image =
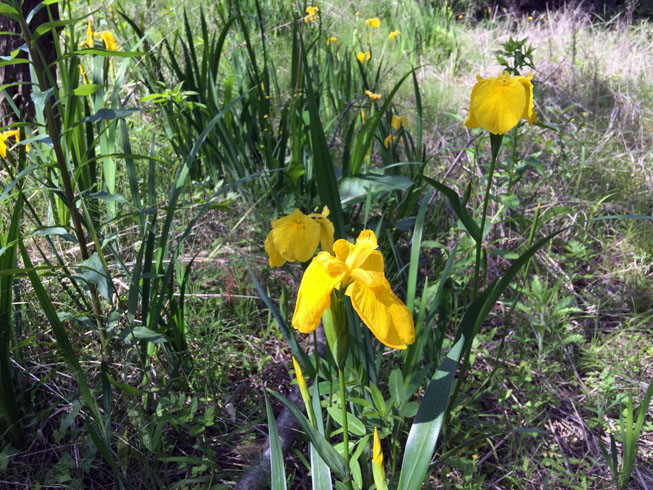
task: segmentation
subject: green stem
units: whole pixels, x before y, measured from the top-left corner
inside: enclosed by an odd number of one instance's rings
[[[349,452],[349,436],[348,432],[347,409],[347,399],[345,385],[344,371],[342,368],[338,368],[339,385],[340,391],[340,395],[342,407],[342,411],[343,443],[343,454],[349,468],[350,459]]]
[[[487,214],[487,210],[494,171],[497,158],[503,137],[503,135],[490,134],[491,148],[492,155],[486,190],[483,205],[482,215],[480,227],[480,237],[476,244],[476,250],[472,299],[475,299],[478,294],[481,256],[484,231]]]

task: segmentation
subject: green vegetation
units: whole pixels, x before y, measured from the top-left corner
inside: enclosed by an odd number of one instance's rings
[[[650,22],[625,15],[600,17],[569,8],[522,16],[463,2],[373,1],[305,4],[276,0],[219,1],[212,4],[157,2],[93,3],[59,2],[60,18],[34,27],[16,0],[1,2],[0,13],[17,21],[30,61],[19,50],[1,54],[4,67],[32,63],[34,118],[29,118],[6,96],[15,116],[0,132],[0,265],[0,482],[12,488],[232,488],[258,459],[270,434],[270,488],[360,489],[479,488],[647,488],[653,485],[653,340],[653,230],[653,42]],[[362,230],[372,230],[383,258],[360,263],[348,290],[337,282],[319,329],[305,336],[292,326],[299,284],[318,297],[320,281],[301,283],[308,263],[271,267],[264,246],[272,221],[299,209],[309,216],[326,206],[337,238],[354,243]],[[502,136],[464,125],[476,76],[493,77],[506,70],[512,75],[533,75],[535,124],[522,120]],[[390,287],[414,322],[415,340],[404,350],[387,348],[393,335],[377,331],[385,323]],[[46,70],[36,39],[53,34],[56,70]],[[285,428],[274,420],[285,409],[301,434],[288,450],[284,449]],[[353,294],[353,287],[375,289],[375,297]],[[409,330],[405,320],[399,327],[404,341]]]

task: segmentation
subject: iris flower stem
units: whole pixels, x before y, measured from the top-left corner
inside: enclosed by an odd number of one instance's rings
[[[347,398],[346,393],[344,371],[342,368],[338,368],[338,372],[340,393],[342,408],[342,416],[343,438],[343,455],[348,467],[350,462],[349,449],[349,436],[348,432],[347,409]]]
[[[476,251],[473,288],[472,295],[472,299],[475,299],[478,293],[479,285],[480,266],[484,232],[491,187],[497,157],[502,143],[503,135],[497,135],[490,133],[491,149],[492,154],[490,167],[488,175],[488,180],[484,200],[480,228],[480,237],[476,244]]]

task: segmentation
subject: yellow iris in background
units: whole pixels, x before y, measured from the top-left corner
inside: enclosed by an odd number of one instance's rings
[[[336,36],[332,36],[328,38],[327,37],[326,44],[328,46],[332,43],[334,43],[338,41],[338,37]]]
[[[396,30],[389,33],[388,39],[392,41],[393,40],[397,37],[401,35],[401,31],[400,30]]]
[[[280,267],[288,261],[306,262],[312,258],[319,243],[323,250],[331,252],[333,243],[334,227],[332,223],[327,217],[330,211],[326,205],[321,213],[313,213],[307,216],[302,213],[299,209],[295,209],[290,215],[271,221],[272,229],[267,236],[264,247],[269,257],[269,266],[274,267]]]
[[[299,289],[296,305],[292,320],[293,326],[302,333],[310,333],[319,326],[322,315],[331,305],[331,293],[336,288],[350,298],[354,308],[363,322],[384,345],[397,349],[404,349],[415,340],[415,334],[412,316],[406,306],[393,292],[384,274],[384,264],[382,254],[377,250],[377,240],[372,230],[365,230],[360,233],[355,245],[341,238],[333,244],[335,256],[328,252],[320,252],[312,261],[304,273]]]
[[[469,128],[481,127],[494,134],[504,134],[516,126],[520,119],[525,119],[531,124],[538,121],[534,112],[532,74],[527,77],[519,76],[510,76],[507,71],[496,77],[481,78],[477,75],[477,81],[472,90],[468,117],[464,125]]]
[[[375,29],[380,27],[380,19],[377,17],[373,18],[370,18],[365,21],[365,25],[369,28],[371,28]]]
[[[408,117],[404,116],[393,115],[391,121],[391,127],[396,131],[398,131],[402,125],[407,127],[407,118]]]
[[[365,51],[367,52],[358,52],[356,56],[357,60],[361,63],[362,63],[369,60],[371,57],[371,55],[369,51]]]
[[[90,17],[88,20],[87,35],[87,39],[86,41],[79,44],[80,47],[85,48],[93,48],[94,46],[94,42],[95,34],[92,27],[92,21]]]
[[[370,101],[374,103],[379,100],[382,96],[381,94],[377,94],[372,92],[369,90],[365,90],[365,94],[369,97]]]
[[[315,22],[320,11],[319,6],[307,6],[305,12],[306,14],[304,18],[304,23],[313,22]]]
[[[6,142],[10,137],[14,137],[17,143],[21,142],[20,141],[20,129],[10,130],[0,133],[0,156],[4,158],[7,154],[7,146]],[[29,150],[29,147],[26,149]]]
[[[112,33],[113,32],[107,31],[103,31],[100,36],[107,50],[113,51],[117,51],[118,50],[118,46]]]

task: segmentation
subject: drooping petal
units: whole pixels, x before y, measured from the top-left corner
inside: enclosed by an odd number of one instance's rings
[[[537,118],[535,114],[534,108],[533,95],[533,86],[531,81],[532,75],[529,77],[519,77],[519,81],[524,88],[526,95],[527,101],[526,106],[523,113],[521,117],[522,119],[526,119],[530,124],[537,122]]]
[[[274,243],[273,237],[273,233],[271,230],[267,235],[264,246],[265,250],[269,257],[269,263],[270,267],[279,267],[286,263],[286,260],[281,256],[276,247]]]
[[[4,137],[0,134],[0,156],[4,158],[6,157],[7,151],[7,146],[5,142],[6,141]]]
[[[320,239],[320,226],[312,219],[304,215],[300,210],[295,209],[291,214],[282,218],[272,221],[272,237],[275,246],[279,254],[287,261],[296,261],[305,262],[311,259],[315,252]]]
[[[325,205],[321,213],[313,213],[309,216],[314,219],[320,227],[320,244],[323,250],[333,254],[334,225],[328,218],[329,212],[329,208]]]
[[[345,292],[351,299],[352,305],[362,320],[380,342],[389,347],[397,349],[404,349],[415,341],[415,334],[412,316],[403,302],[393,293],[386,279],[381,286],[370,287],[361,280],[355,279]]]
[[[470,129],[475,128],[480,126],[479,122],[478,122],[474,113],[474,108],[472,102],[476,97],[478,93],[479,86],[484,80],[477,74],[477,82],[472,89],[470,100],[470,103],[467,120],[464,122],[465,126]]]
[[[302,333],[310,333],[318,327],[323,313],[331,305],[331,292],[341,281],[345,273],[344,264],[338,265],[339,260],[333,257],[327,252],[320,252],[312,261],[304,273],[300,285],[292,321],[293,326]]]

